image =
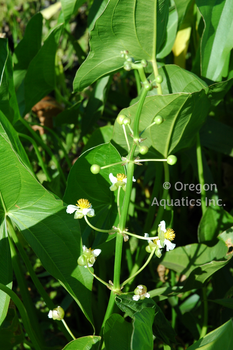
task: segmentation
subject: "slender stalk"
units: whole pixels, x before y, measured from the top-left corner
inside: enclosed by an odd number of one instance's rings
[[[50,176],[46,166],[45,165],[38,149],[36,142],[35,143],[34,139],[27,135],[20,133],[18,133],[18,136],[22,138],[24,138],[30,141],[32,144],[36,153],[39,163],[45,175],[46,175],[47,181],[51,182],[52,180],[51,176]]]
[[[125,162],[126,161],[122,161],[120,162],[114,163],[104,166],[100,168],[101,170],[109,167],[113,167],[111,166],[122,164],[122,166]]]
[[[71,331],[64,319],[61,320],[64,326],[70,335],[75,341],[76,339],[76,338]]]
[[[64,183],[65,185],[66,183],[66,179],[64,174],[57,159],[54,155],[52,151],[50,149],[42,140],[37,134],[30,126],[25,119],[21,118],[20,119],[20,120],[24,125],[30,132],[33,136],[33,137],[42,147],[49,155],[56,165],[57,168],[59,172]]]
[[[135,164],[142,162],[151,161],[156,161],[154,162],[160,161],[167,162],[167,159],[135,159]]]
[[[121,186],[118,187],[117,198],[117,205],[119,218],[119,220],[121,216],[120,203],[120,198]]]
[[[24,326],[36,350],[41,350],[42,348],[38,341],[33,329],[31,326],[29,317],[27,313],[27,311],[24,305],[16,294],[9,288],[4,285],[5,284],[0,283],[0,289],[4,292],[9,295],[18,309],[22,318]]]
[[[84,214],[84,218],[86,222],[90,227],[96,231],[102,232],[104,233],[108,233],[112,231],[114,231],[114,229],[112,228],[108,230],[106,230],[100,229],[92,225],[87,218],[86,214],[85,216]]]
[[[136,83],[137,93],[139,95],[141,90],[141,86],[139,74],[137,70],[134,70],[135,79]]]
[[[152,63],[154,75],[155,78],[159,75],[156,58],[157,40],[157,1],[155,1],[154,4],[155,4],[154,13],[154,35],[155,39],[153,41],[153,56]],[[161,95],[162,95],[162,93],[161,84],[156,83],[158,87],[157,88],[158,94]]]
[[[132,279],[134,278],[147,266],[151,260],[154,254],[155,250],[156,249],[153,249],[149,256],[147,260],[144,264],[135,274],[131,276],[121,284],[121,288],[122,287],[126,284]]]
[[[153,240],[158,238],[158,236],[152,237],[146,237],[134,234],[127,231],[123,231],[123,233],[124,233],[131,236],[135,237],[139,239],[145,240],[149,241],[147,240]]]
[[[95,278],[107,287],[108,287],[109,289],[110,285],[104,281],[91,271],[87,263],[87,268],[90,273],[91,273],[94,278]]]
[[[132,136],[133,135],[133,131],[129,124],[127,124],[128,127],[130,132],[131,132]]]
[[[204,337],[207,333],[208,325],[208,310],[207,293],[207,288],[205,285],[203,288],[202,286],[203,300],[203,324],[200,335],[200,339]]]
[[[199,133],[197,133],[197,144],[196,149],[197,159],[198,173],[199,181],[201,185],[201,200],[202,214],[204,215],[205,212],[207,208],[206,207],[205,199],[206,197],[206,193],[204,189],[205,180],[204,179],[204,174],[202,158],[202,153],[200,139]]]
[[[136,113],[134,123],[134,139],[138,140],[139,138],[139,122],[142,110],[145,100],[147,93],[149,90],[144,87],[141,94]]]

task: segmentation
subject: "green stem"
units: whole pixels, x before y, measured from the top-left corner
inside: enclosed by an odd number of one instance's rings
[[[129,124],[127,124],[127,126],[129,129],[129,130],[133,136],[133,131]]]
[[[149,90],[144,87],[142,90],[142,92],[139,100],[137,109],[134,122],[134,139],[138,140],[139,138],[139,122],[142,110],[145,100],[147,93]]]
[[[158,236],[152,237],[146,237],[134,234],[127,231],[123,231],[123,233],[124,233],[131,236],[135,237],[139,239],[145,240],[149,241],[147,240],[153,240],[158,238]]]
[[[167,159],[135,159],[135,164],[142,162],[151,161],[156,161],[154,162],[160,161],[167,162]]]
[[[137,93],[139,95],[141,90],[141,86],[140,79],[139,75],[138,70],[134,70],[135,79],[136,83]]]
[[[75,341],[76,339],[76,338],[71,331],[64,319],[61,320],[64,326],[70,335]]]
[[[203,300],[203,325],[201,330],[200,339],[204,337],[207,333],[208,323],[208,310],[207,293],[207,288],[205,285],[203,288],[202,286]]]
[[[50,149],[42,140],[37,134],[30,126],[25,119],[21,118],[20,119],[20,120],[24,125],[30,132],[33,136],[33,137],[42,147],[49,155],[53,161],[56,165],[57,168],[64,183],[65,185],[66,183],[66,179],[64,174],[57,159],[53,153]]]
[[[56,139],[59,145],[63,151],[64,152],[64,156],[66,160],[69,167],[70,169],[72,166],[72,164],[70,160],[66,150],[61,141],[60,137],[50,128],[44,125],[42,127],[50,132]],[[41,126],[41,124],[34,123],[30,123],[33,125],[37,125]]]
[[[22,138],[24,138],[30,141],[32,144],[36,153],[39,163],[45,175],[46,175],[47,181],[51,182],[52,180],[52,179],[47,170],[47,168],[44,163],[37,146],[36,141],[35,143],[34,139],[27,135],[20,133],[18,133],[18,136]]]
[[[10,220],[7,217],[7,221],[8,227],[10,231],[11,236],[26,266],[32,280],[39,293],[45,302],[47,306],[50,310],[54,310],[55,306],[53,302],[49,297],[44,288],[33,269],[27,254],[26,253],[21,245],[17,235],[15,232]],[[69,342],[70,338],[64,328],[59,326],[60,330],[63,332],[66,337]]]
[[[22,318],[24,326],[36,350],[41,350],[41,347],[39,343],[32,327],[31,326],[30,322],[26,309],[23,304],[19,298],[12,290],[1,283],[0,284],[0,289],[4,292],[9,295],[18,309]]]
[[[202,157],[202,153],[200,139],[199,133],[197,133],[197,144],[196,148],[197,160],[198,174],[199,180],[201,187],[201,200],[202,214],[204,215],[205,212],[207,208],[206,207],[205,199],[206,197],[206,193],[204,189],[204,183],[205,185],[203,166]]]
[[[100,168],[101,170],[109,167],[113,167],[111,166],[122,164],[122,165],[126,162],[124,161],[120,161],[122,162],[113,163],[109,165],[104,166]]]
[[[120,203],[120,198],[121,186],[118,187],[117,198],[117,205],[119,218],[119,220],[121,216]]]
[[[155,250],[156,249],[153,249],[149,256],[147,260],[144,264],[135,274],[131,276],[121,284],[121,288],[122,287],[126,284],[132,279],[134,278],[147,266],[151,260],[154,254]]]
[[[87,268],[90,273],[91,273],[94,278],[95,278],[107,287],[109,288],[111,286],[106,282],[104,281],[91,271],[87,263]]]
[[[110,230],[105,230],[97,228],[91,224],[87,218],[86,214],[85,216],[84,214],[84,218],[86,222],[90,227],[96,231],[102,232],[104,233],[108,233],[115,230],[113,229],[115,228],[108,229]]]
[[[39,324],[36,315],[35,309],[30,296],[24,275],[23,275],[19,258],[16,251],[15,247],[12,241],[12,232],[13,228],[11,224],[9,224],[10,221],[7,222],[8,233],[8,237],[11,253],[11,259],[14,272],[20,289],[20,293],[24,304],[27,310],[30,320],[30,321],[35,332],[39,343],[41,344],[43,343],[43,339],[40,330]]]
[[[130,151],[130,147],[127,134],[126,132],[125,125],[122,125],[123,130],[126,141],[127,146],[128,150],[129,151]]]
[[[157,39],[157,1],[155,1],[154,4],[155,4],[154,13],[154,27],[153,31],[155,39],[153,42],[153,56],[152,63],[154,75],[155,78],[159,75],[156,58],[157,42],[156,37]],[[162,93],[161,84],[156,83],[158,87],[157,88],[158,94],[161,95],[162,95]]]

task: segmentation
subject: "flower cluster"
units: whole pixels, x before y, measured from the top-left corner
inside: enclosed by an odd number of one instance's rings
[[[175,237],[175,232],[171,229],[166,230],[166,225],[164,220],[160,222],[158,229],[158,236],[152,239],[149,239],[149,234],[145,232],[145,237],[148,237],[148,242],[149,244],[146,248],[146,252],[151,253],[154,249],[155,251],[155,255],[160,258],[162,254],[161,249],[165,247],[166,247],[166,251],[172,250],[175,248],[176,244],[175,244],[170,241],[173,241]]]
[[[138,300],[142,300],[146,298],[150,298],[150,294],[147,291],[147,287],[144,285],[138,285],[134,291],[134,293],[133,300],[138,301]]]
[[[64,317],[65,313],[62,307],[58,306],[58,307],[54,309],[49,311],[48,316],[48,317],[53,319],[54,320],[62,320]]]
[[[87,199],[79,199],[76,205],[68,205],[66,211],[67,213],[71,214],[75,212],[74,219],[80,219],[84,217],[84,216],[93,217],[95,214],[94,209],[92,209],[92,206]]]
[[[87,248],[84,244],[83,249],[83,253],[78,259],[78,265],[83,266],[86,268],[88,267],[92,267],[93,266],[95,262],[97,257],[100,255],[101,251],[100,249],[96,249],[92,250],[91,248]]]

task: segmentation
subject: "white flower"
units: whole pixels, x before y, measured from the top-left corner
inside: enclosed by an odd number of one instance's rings
[[[92,206],[87,199],[79,199],[76,205],[68,205],[66,209],[66,212],[70,214],[71,214],[75,212],[74,218],[76,219],[80,219],[84,217],[83,216],[93,217],[95,214],[94,209],[92,209]]]
[[[54,309],[49,311],[48,316],[48,317],[53,319],[54,320],[62,320],[64,317],[65,313],[62,307],[58,306],[58,307]]]
[[[110,190],[113,191],[117,190],[120,186],[125,192],[127,180],[127,176],[124,174],[119,173],[116,177],[111,173],[109,174],[109,178],[112,184],[110,187]],[[136,181],[133,176],[133,182],[135,182]]]
[[[159,227],[159,236],[161,240],[163,243],[163,247],[166,246],[166,251],[169,251],[174,249],[176,245],[170,241],[174,240],[175,236],[175,234],[173,230],[169,228],[170,229],[166,230],[166,225],[164,220],[160,222]],[[161,237],[162,235],[162,239]]]
[[[93,266],[95,262],[97,257],[100,255],[101,251],[101,249],[96,249],[92,250],[91,248],[87,248],[84,244],[83,249],[83,256],[85,257],[87,264],[84,265],[85,268]]]

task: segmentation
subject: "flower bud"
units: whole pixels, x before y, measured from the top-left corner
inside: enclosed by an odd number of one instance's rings
[[[124,126],[125,125],[129,125],[131,123],[131,119],[127,117],[125,117],[123,121]]]
[[[126,61],[124,64],[124,68],[126,71],[130,71],[132,68],[131,64],[130,63]]]
[[[130,63],[134,63],[135,61],[133,57],[128,57],[126,61]]]
[[[148,63],[147,60],[143,59],[142,61],[141,59],[141,63],[143,67],[147,67]]]
[[[148,152],[148,147],[146,146],[140,146],[139,150],[140,154],[144,155],[145,154]]]
[[[149,83],[144,84],[144,88],[148,91],[150,91],[152,89],[152,85],[148,82]]]
[[[158,125],[161,125],[159,124],[163,123],[164,119],[160,116],[156,116],[154,119],[154,123]]]
[[[79,266],[85,266],[87,264],[87,260],[85,256],[83,255],[82,255],[78,258],[77,262]]]
[[[116,120],[118,123],[118,124],[122,125],[124,120],[126,117],[125,115],[121,114],[119,115],[118,116]]]
[[[54,320],[62,320],[64,317],[65,313],[62,307],[58,306],[58,307],[54,309],[49,311],[48,317],[53,319]]]
[[[174,165],[177,161],[177,157],[173,155],[169,155],[171,156],[168,156],[167,161],[168,164],[170,165]]]
[[[98,174],[100,171],[100,166],[96,164],[93,164],[90,169],[90,170],[92,173],[93,174]]]
[[[161,84],[163,80],[163,77],[160,75],[158,75],[158,77],[157,75],[155,79],[156,83]]]

